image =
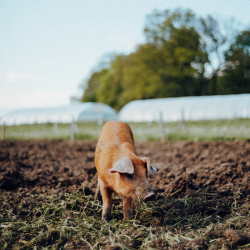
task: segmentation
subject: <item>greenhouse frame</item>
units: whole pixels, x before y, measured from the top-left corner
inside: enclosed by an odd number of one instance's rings
[[[159,121],[161,115],[164,122],[173,122],[185,120],[186,121],[211,120],[244,118],[250,118],[250,94],[239,94],[237,95],[222,95],[210,96],[188,97],[167,98],[157,99],[139,100],[133,101],[125,105],[121,110],[119,114],[119,120],[127,122],[146,122]]]
[[[95,121],[99,122],[113,120],[117,120],[118,118],[116,111],[109,106],[105,104],[99,103],[85,102],[87,103],[82,103],[74,104],[66,106],[51,108],[24,109],[15,110],[8,113],[1,118],[1,123],[5,123],[5,125],[15,125],[28,124],[57,123],[71,123],[72,121],[79,122],[83,122]]]

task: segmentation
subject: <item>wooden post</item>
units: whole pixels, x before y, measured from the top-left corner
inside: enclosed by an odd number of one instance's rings
[[[53,128],[54,134],[57,134],[57,122],[53,123]]]
[[[186,125],[185,120],[185,113],[184,109],[181,109],[181,119],[180,123],[182,128],[185,128]]]
[[[159,116],[160,114],[159,124],[161,136],[161,142],[165,143],[166,141],[166,137],[164,127],[163,119],[162,112],[160,112]]]
[[[2,140],[5,140],[5,122],[4,123],[3,121],[1,134]]]
[[[74,118],[72,118],[71,126],[70,133],[70,141],[73,142],[74,142],[74,138],[75,130],[74,132],[75,127],[74,122]]]

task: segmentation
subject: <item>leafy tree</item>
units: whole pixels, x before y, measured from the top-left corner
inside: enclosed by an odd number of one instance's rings
[[[100,80],[100,86],[96,91],[96,97],[98,101],[109,105],[117,110],[118,110],[125,104],[121,98],[121,95],[123,91],[123,87],[122,85],[124,68],[126,63],[126,56],[122,55],[117,55],[111,63],[111,65],[109,69],[104,72],[106,73],[102,75],[99,80]]]
[[[166,43],[170,38],[176,29],[184,27],[189,28],[194,27],[195,19],[196,21],[195,15],[191,10],[187,10],[177,9],[173,11],[167,10],[163,11],[159,11],[155,10],[152,14],[147,16],[145,29],[144,30],[146,37],[146,38],[150,43],[155,44],[162,45]]]
[[[193,13],[189,11],[176,10],[176,11],[155,12],[148,17],[148,21],[146,25],[145,32],[148,42],[137,47],[136,51],[127,56],[121,55],[112,58],[109,68],[93,73],[89,80],[82,101],[96,101],[105,103],[118,110],[129,101],[140,99],[160,98],[178,96],[183,96],[196,94],[201,95],[199,75],[203,73],[205,61],[207,63],[207,54],[203,49],[200,42],[200,36],[193,26],[196,19]]]
[[[229,41],[233,36],[235,29],[231,27],[230,32],[223,32],[227,29],[222,28],[222,23],[217,21],[214,17],[210,16],[203,18],[197,18],[193,12],[189,10],[177,9],[173,11],[168,10],[164,11],[154,11],[151,15],[147,16],[145,28],[146,43],[138,46],[134,52],[128,55],[105,55],[87,82],[82,101],[100,102],[105,103],[118,110],[122,108],[125,104],[133,100],[184,96],[229,93],[236,93],[249,92],[249,50],[250,30],[246,31],[239,35],[229,48]],[[226,51],[224,58],[223,51]]]
[[[204,18],[200,18],[197,26],[196,26],[201,36],[202,42],[204,44],[204,48],[207,53],[209,57],[208,64],[210,73],[208,75],[211,80],[210,82],[211,84],[209,94],[215,95],[218,94],[217,88],[217,84],[218,77],[223,67],[224,62],[224,58],[223,54],[229,46],[235,36],[236,32],[237,32],[236,23],[234,19],[226,20],[226,22],[220,21],[214,17],[210,15]],[[207,89],[206,91],[207,86],[204,86],[204,90],[202,94],[207,94]],[[205,81],[206,84],[209,81]]]
[[[222,72],[222,76],[219,80],[220,85],[219,86],[219,94],[231,94],[250,93],[250,30],[246,30],[239,34],[236,38],[234,43],[230,46],[229,50],[225,52],[225,59],[224,68]]]
[[[100,89],[100,78],[107,73],[108,69],[102,69],[102,70],[98,72],[94,72],[88,80],[86,84],[86,89],[85,87],[84,93],[81,99],[82,102],[98,102],[97,95],[97,91],[99,87]]]
[[[204,74],[204,65],[208,60],[208,56],[203,46],[200,41],[200,36],[194,27],[197,20],[194,14],[189,10],[178,9],[172,12],[168,10],[161,12],[156,11],[151,15],[148,18],[146,25],[145,32],[148,42],[154,44],[161,50],[164,57],[162,65],[161,76],[163,82],[166,87],[173,85],[177,87],[179,93],[170,96],[183,96],[197,94],[201,94],[201,87],[199,86],[200,74]]]
[[[163,92],[163,87],[161,78],[160,74],[161,64],[161,51],[155,46],[151,44],[147,43],[147,44],[139,46],[136,51],[128,56],[126,66],[124,70],[123,89],[122,97],[126,103],[133,100],[148,99],[159,97],[164,97]]]

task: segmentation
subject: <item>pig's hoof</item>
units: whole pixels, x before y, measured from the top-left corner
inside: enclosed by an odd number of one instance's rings
[[[129,221],[133,219],[131,218],[125,218],[122,220],[127,221]]]
[[[111,216],[109,215],[103,215],[102,218],[103,221],[109,222],[111,220]]]

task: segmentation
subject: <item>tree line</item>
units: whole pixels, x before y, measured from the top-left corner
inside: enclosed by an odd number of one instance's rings
[[[134,52],[128,55],[121,54],[110,56],[109,61],[94,71],[85,84],[85,87],[81,102],[97,102],[106,103],[118,111],[126,104],[131,101],[145,99],[188,96],[215,95],[250,93],[250,28],[241,30],[235,25],[235,21],[232,19],[224,23],[209,15],[205,18],[197,17],[191,10],[175,9],[177,10],[155,11],[151,14],[147,16],[144,31],[146,42],[138,46]]]

